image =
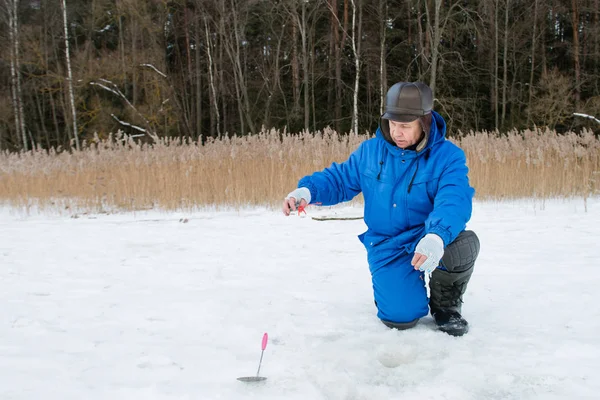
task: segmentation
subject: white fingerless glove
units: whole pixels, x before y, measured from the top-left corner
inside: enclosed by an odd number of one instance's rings
[[[307,204],[309,204],[311,200],[311,194],[309,189],[305,187],[300,187],[289,193],[285,198],[287,200],[291,198],[295,198],[295,202],[297,207],[299,205],[302,199],[304,199],[305,200]]]
[[[430,274],[437,268],[444,253],[444,243],[440,236],[431,233],[424,236],[418,243],[415,249],[415,253],[424,254],[428,259],[423,263],[419,269],[427,274]]]

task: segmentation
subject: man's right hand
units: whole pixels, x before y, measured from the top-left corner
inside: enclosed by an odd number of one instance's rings
[[[309,189],[305,187],[301,187],[296,189],[288,194],[285,199],[283,203],[282,210],[285,216],[289,216],[291,211],[295,211],[298,206],[305,208],[311,201],[311,195]]]

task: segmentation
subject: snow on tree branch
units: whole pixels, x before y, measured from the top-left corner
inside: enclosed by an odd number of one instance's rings
[[[152,69],[164,78],[167,78],[167,75],[160,71],[154,66],[151,64],[140,64],[140,66],[147,67],[148,67]]]
[[[120,97],[119,93],[112,89],[102,84],[94,82],[90,82],[90,85],[98,86],[106,90],[111,92],[116,95]]]
[[[600,119],[597,118],[593,116],[581,113],[573,113],[573,115],[582,117],[591,119],[600,124]]]
[[[116,95],[125,101],[136,113],[145,123],[147,129],[143,130],[146,134],[150,136],[155,142],[158,142],[158,136],[151,129],[151,124],[127,98],[120,90],[115,83],[105,79],[98,79],[105,84],[94,82],[90,82],[91,86],[92,85],[98,86]],[[129,126],[134,127],[133,124]],[[120,124],[122,122],[118,120]]]
[[[130,127],[139,131],[146,133],[146,129],[140,127],[127,122],[121,120],[116,116],[113,114],[110,115],[120,124],[124,126]],[[139,137],[144,135],[129,135],[132,137]]]

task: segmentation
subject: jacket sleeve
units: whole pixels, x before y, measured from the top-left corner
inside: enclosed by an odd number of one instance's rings
[[[465,227],[471,217],[472,209],[472,201],[475,191],[469,184],[468,173],[465,154],[460,148],[456,148],[440,177],[437,192],[434,198],[434,208],[425,222],[425,229],[426,233],[433,233],[439,235],[444,242],[445,247],[451,243]]]
[[[304,177],[298,182],[298,187],[306,187],[310,190],[311,196],[311,203],[319,203],[326,206],[333,205],[350,200],[361,192],[359,165],[364,147],[362,143],[358,149],[353,152],[347,160],[341,163],[334,163],[323,170]]]

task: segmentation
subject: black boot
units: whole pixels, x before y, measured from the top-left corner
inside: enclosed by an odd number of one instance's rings
[[[439,267],[432,272],[430,283],[430,304],[431,313],[440,330],[453,336],[461,336],[467,333],[469,328],[468,322],[461,315],[462,298],[473,271],[474,264],[479,252],[479,240],[473,231],[462,231],[454,241],[447,246]]]

